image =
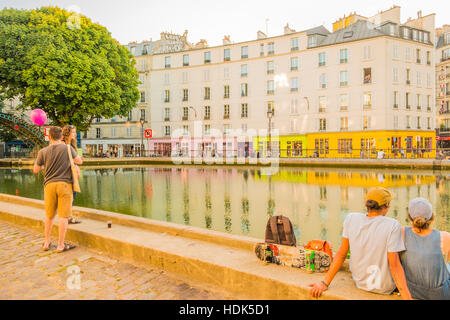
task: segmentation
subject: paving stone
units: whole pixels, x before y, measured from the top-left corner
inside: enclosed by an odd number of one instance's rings
[[[44,240],[41,232],[14,225],[0,220],[0,299],[31,300],[86,300],[99,299],[114,300],[118,299],[129,300],[178,299],[226,299],[223,295],[200,287],[192,288],[188,281],[183,281],[178,277],[173,277],[161,270],[150,267],[146,268],[105,255],[95,250],[79,246],[75,249],[58,255],[54,250],[45,252],[41,250]],[[67,289],[67,281],[71,275],[67,271],[70,266],[78,266],[80,270],[81,290]],[[57,240],[53,239],[51,243],[55,244]]]

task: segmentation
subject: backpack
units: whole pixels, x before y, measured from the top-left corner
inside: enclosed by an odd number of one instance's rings
[[[303,247],[306,249],[308,249],[316,251],[320,251],[324,252],[330,256],[331,262],[333,258],[333,254],[332,249],[330,243],[324,240],[311,240]]]
[[[265,242],[268,243],[278,244],[290,246],[296,246],[296,239],[291,221],[286,217],[281,215],[279,216],[274,216],[269,219],[267,223],[265,235]]]

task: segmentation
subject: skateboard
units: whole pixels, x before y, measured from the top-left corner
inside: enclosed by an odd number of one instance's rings
[[[298,268],[305,270],[305,251],[304,246],[296,247],[277,244],[263,243],[256,243],[254,250],[256,255],[261,261],[286,266]],[[331,264],[331,257],[323,251],[314,251],[315,255],[314,256],[315,272],[327,272]]]

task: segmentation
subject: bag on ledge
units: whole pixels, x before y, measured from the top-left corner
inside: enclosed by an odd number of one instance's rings
[[[333,256],[332,249],[330,243],[324,240],[311,240],[304,246],[305,248],[306,249],[323,252],[329,255],[332,261],[333,258]]]
[[[286,217],[281,215],[279,216],[274,216],[269,219],[267,223],[265,235],[265,242],[290,246],[296,246],[296,238],[293,229],[291,221]]]

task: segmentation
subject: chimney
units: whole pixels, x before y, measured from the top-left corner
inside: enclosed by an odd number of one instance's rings
[[[267,36],[264,32],[260,31],[258,31],[257,34],[257,39],[260,40],[258,39],[263,39],[267,38]]]
[[[223,39],[223,45],[226,45],[231,43],[230,36],[231,35],[225,35]]]
[[[417,12],[418,19],[419,18],[423,17],[422,16],[422,11],[421,10]]]

